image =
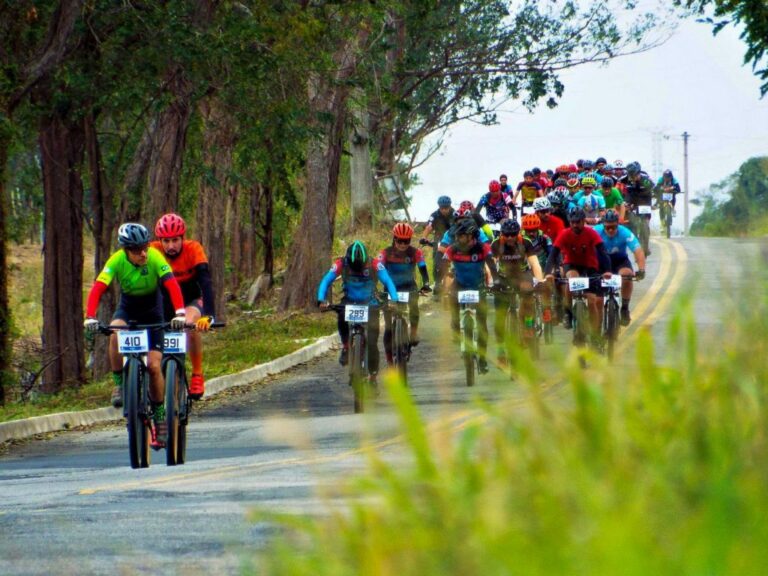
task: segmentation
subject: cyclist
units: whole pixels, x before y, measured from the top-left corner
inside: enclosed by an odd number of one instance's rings
[[[549,198],[554,192],[553,190],[547,197],[537,198],[534,202],[533,206],[535,213],[539,218],[540,222],[540,230],[548,237],[552,240],[556,239],[559,234],[565,227],[563,220],[552,213],[553,208]]]
[[[625,205],[624,198],[620,191],[614,186],[615,182],[611,176],[605,175],[601,184],[602,192],[605,202],[606,210],[615,210],[619,215],[620,221],[624,221],[625,215]]]
[[[120,249],[112,254],[92,285],[87,299],[85,329],[95,333],[99,325],[96,315],[101,297],[115,278],[120,286],[120,300],[111,321],[110,326],[127,326],[131,321],[141,324],[161,324],[163,320],[163,307],[160,286],[164,286],[170,296],[175,312],[171,325],[173,329],[182,329],[186,322],[186,313],[180,287],[162,253],[149,245],[149,233],[146,227],[137,223],[123,223],[118,230],[118,244]],[[163,331],[161,327],[148,330],[149,348],[147,367],[150,382],[149,393],[154,425],[151,429],[151,445],[155,450],[164,447],[167,439],[167,428],[164,402],[165,384],[161,366],[163,347]],[[111,403],[117,408],[123,405],[122,383],[122,371],[123,361],[118,349],[117,333],[110,335],[109,356],[115,387],[112,394]]]
[[[437,296],[441,289],[442,280],[440,263],[442,259],[442,255],[437,250],[438,243],[443,236],[451,227],[454,223],[456,215],[454,210],[451,205],[451,201],[450,197],[443,195],[438,198],[438,209],[430,215],[425,228],[422,233],[421,241],[428,241],[429,234],[434,232],[433,257],[433,267],[434,295]]]
[[[670,169],[666,169],[663,173],[662,177],[658,179],[656,186],[656,200],[659,205],[662,201],[662,193],[669,193],[673,194],[671,202],[673,209],[675,208],[677,194],[681,194],[681,189],[679,183],[674,176]]]
[[[582,178],[582,190],[573,197],[573,201],[574,205],[583,209],[586,215],[586,223],[592,225],[596,224],[600,219],[605,210],[605,200],[601,193],[595,191],[596,185],[596,180],[592,175]]]
[[[548,281],[554,282],[553,272],[562,253],[563,270],[565,277],[594,276],[599,273],[610,276],[610,260],[607,254],[605,245],[600,235],[591,228],[585,225],[586,215],[582,208],[576,207],[569,212],[570,227],[562,232],[554,243],[545,268],[545,273]],[[587,296],[592,322],[593,334],[599,334],[600,320],[600,311],[596,293],[598,289],[591,281]],[[572,328],[571,298],[570,293],[567,289],[565,293],[565,318],[564,323],[566,328]]]
[[[385,267],[381,262],[371,259],[362,241],[356,240],[348,247],[344,257],[336,259],[319,284],[317,292],[318,305],[322,309],[327,309],[330,305],[326,299],[328,290],[333,282],[341,276],[343,293],[342,304],[356,304],[369,306],[367,329],[367,355],[369,376],[371,383],[375,384],[379,366],[378,338],[379,334],[379,302],[376,297],[376,284],[378,280],[386,287],[392,301],[397,303],[397,290]],[[342,312],[338,312],[337,327],[342,344],[339,362],[342,366],[346,366],[348,362],[349,336],[349,327]]]
[[[513,195],[513,190],[510,184],[508,184],[508,178],[506,174],[501,174],[499,178],[500,185],[502,194],[503,193],[509,196]]]
[[[410,342],[412,346],[418,345],[418,336],[419,314],[417,286],[414,277],[414,270],[418,267],[422,282],[421,293],[431,292],[426,264],[421,250],[410,245],[414,231],[410,224],[401,221],[393,226],[393,234],[392,245],[382,250],[377,259],[386,269],[398,292],[410,292],[409,302]],[[384,345],[387,362],[392,365],[392,346],[391,313],[390,309],[384,309]]]
[[[571,196],[566,187],[557,187],[547,195],[547,199],[549,200],[552,207],[552,215],[558,217],[563,223],[564,227],[568,227],[568,214],[571,204]],[[554,241],[555,237],[550,236]]]
[[[488,334],[487,327],[487,302],[482,288],[485,282],[485,265],[490,269],[494,283],[498,282],[498,273],[495,262],[492,257],[490,244],[480,241],[479,236],[480,231],[473,219],[463,219],[457,226],[455,240],[445,252],[444,263],[445,268],[452,262],[455,277],[452,288],[451,309],[451,327],[454,338],[458,338],[460,325],[459,316],[458,290],[480,290],[480,300],[477,310],[479,372],[484,373],[488,371],[486,358]],[[516,222],[508,220],[504,222]]]
[[[497,359],[500,364],[506,364],[508,360],[503,346],[506,311],[512,297],[510,290],[520,293],[519,323],[528,330],[532,329],[534,312],[533,295],[534,288],[532,278],[543,279],[542,269],[531,239],[521,233],[521,224],[514,220],[507,220],[502,225],[500,238],[496,239],[491,246],[492,252],[498,263],[500,274],[500,288],[505,289],[494,294],[494,329],[497,345]],[[536,215],[524,215],[523,221],[531,217]]]
[[[447,230],[441,239],[439,245],[438,250],[444,254],[449,246],[455,242],[455,235],[458,224],[464,220],[472,220],[478,229],[479,239],[482,243],[490,243],[493,237],[493,233],[483,217],[474,210],[474,206],[471,201],[464,200],[459,206],[453,226]]]
[[[192,365],[192,374],[189,387],[189,395],[191,399],[201,399],[205,392],[202,364],[202,338],[200,332],[209,330],[214,320],[214,291],[208,261],[202,245],[198,241],[185,239],[186,225],[182,217],[171,212],[162,216],[157,222],[155,228],[155,237],[159,239],[149,244],[162,252],[170,265],[181,289],[184,302],[187,322],[195,324],[196,330],[188,333],[189,354]],[[165,318],[172,315],[169,302],[165,300]]]
[[[509,218],[511,213],[513,218],[517,217],[516,212],[516,208],[508,194],[501,191],[501,185],[497,180],[492,180],[489,184],[489,192],[482,196],[475,209],[478,214],[484,207],[486,212],[485,217],[487,222],[493,224],[499,224],[504,220]]]
[[[525,212],[524,208],[532,206],[534,199],[543,195],[543,190],[539,182],[536,181],[532,171],[524,171],[524,179],[518,184],[513,201],[516,206],[518,203],[518,198],[521,198],[521,214]]]
[[[639,237],[643,246],[646,256],[650,256],[651,252],[647,244],[648,240],[640,232],[642,228],[647,229],[649,225],[651,217],[650,213],[642,215],[636,214],[634,209],[639,206],[651,206],[653,198],[654,186],[648,174],[642,170],[639,162],[631,162],[626,169],[626,176],[624,177],[625,189],[625,198],[631,210],[629,216],[630,227],[634,234]]]
[[[547,173],[541,171],[541,169],[537,167],[533,167],[531,171],[533,175],[535,181],[540,185],[542,191],[539,195],[544,195],[552,187],[552,183],[547,174]]]
[[[627,228],[619,223],[619,214],[613,210],[607,210],[602,223],[593,229],[601,236],[611,262],[611,271],[622,276],[621,299],[621,324],[625,326],[629,324],[631,320],[629,308],[633,286],[632,277],[636,276],[639,281],[645,277],[645,256],[639,242],[633,233]],[[636,275],[628,256],[628,251],[632,251],[638,268]]]

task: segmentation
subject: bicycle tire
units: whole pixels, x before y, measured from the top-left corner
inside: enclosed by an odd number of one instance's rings
[[[181,383],[176,361],[170,358],[166,363],[165,370],[165,401],[167,432],[166,449],[166,464],[169,466],[175,466],[178,462],[178,441],[180,425],[180,393]]]
[[[409,345],[408,330],[405,319],[397,316],[394,320],[392,350],[393,348],[393,359],[395,367],[402,380],[404,386],[408,386],[407,375],[408,349]]]
[[[137,359],[129,359],[123,374],[126,391],[126,416],[129,450],[129,458],[131,467],[135,469],[148,467],[150,465],[149,438],[147,427],[142,410],[142,390],[140,384],[145,375]]]
[[[585,345],[587,340],[588,324],[589,319],[588,314],[588,309],[586,301],[582,299],[578,299],[573,302],[573,341],[574,345],[579,346]]]
[[[463,352],[463,356],[465,371],[467,386],[472,387],[475,383],[475,354],[473,333],[474,331],[474,321],[468,313],[465,317],[462,336],[464,340]]]
[[[350,350],[350,383],[353,389],[354,401],[354,413],[360,413],[364,412],[365,381],[364,347],[364,340],[361,334],[353,334],[351,337]]]
[[[176,459],[177,465],[186,463],[187,429],[192,404],[189,399],[188,390],[188,383],[186,377],[186,373],[183,365],[179,365],[180,383],[179,395],[180,393],[179,406],[180,411]]]
[[[605,306],[604,315],[604,333],[606,344],[606,354],[609,360],[613,360],[616,341],[617,341],[619,329],[619,308],[618,304],[613,296],[608,296]]]
[[[669,207],[666,211],[664,222],[665,220],[665,234],[667,239],[671,238],[671,233],[672,217],[671,210]]]

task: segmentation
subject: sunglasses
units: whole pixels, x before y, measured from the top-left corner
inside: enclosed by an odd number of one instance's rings
[[[617,225],[604,225],[604,230],[615,230],[617,229]]]
[[[143,245],[145,246],[137,247],[128,247],[127,249],[130,253],[135,254],[140,254],[148,251],[148,245]]]
[[[594,190],[594,186],[584,186],[582,187],[586,190]]]
[[[395,243],[398,244],[410,244],[412,240],[408,239],[395,239]]]

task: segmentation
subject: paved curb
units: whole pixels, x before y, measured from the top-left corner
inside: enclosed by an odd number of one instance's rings
[[[61,431],[76,427],[91,425],[97,423],[122,419],[122,409],[108,407],[83,411],[59,413],[0,423],[0,443],[15,439],[19,439],[50,432]],[[287,355],[238,373],[214,378],[206,382],[206,398],[230,388],[248,385],[308,361],[327,352],[340,343],[337,333],[319,339],[315,342]]]

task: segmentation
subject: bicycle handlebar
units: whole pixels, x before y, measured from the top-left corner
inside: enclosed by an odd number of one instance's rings
[[[138,330],[162,328],[162,329],[167,330],[171,329],[171,321],[165,322],[147,324],[131,323],[124,325],[105,325],[100,323],[98,327],[98,332],[108,335],[114,332],[129,330]],[[181,331],[189,331],[196,330],[196,323],[186,323],[184,327]],[[215,322],[210,325],[211,328],[220,328],[226,326],[226,322]]]

